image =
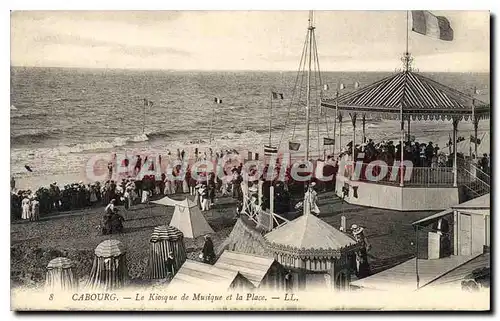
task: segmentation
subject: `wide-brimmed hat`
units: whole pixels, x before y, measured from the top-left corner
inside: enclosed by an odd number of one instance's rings
[[[363,232],[364,228],[359,226],[355,224],[354,223],[351,227],[352,232],[354,235],[361,234],[359,233]]]

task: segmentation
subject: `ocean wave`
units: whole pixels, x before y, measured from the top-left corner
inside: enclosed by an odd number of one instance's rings
[[[11,119],[34,119],[48,116],[48,113],[43,112],[41,113],[36,113],[22,114],[12,113],[11,115]]]
[[[63,145],[52,148],[46,148],[38,149],[35,156],[41,157],[46,156],[56,156],[75,153],[79,153],[91,151],[95,151],[112,149],[116,147],[120,147],[125,145],[129,143],[134,143],[148,141],[149,139],[146,134],[140,134],[135,136],[121,137],[117,137],[111,140],[105,140],[85,143],[81,143],[68,145]]]
[[[172,137],[178,135],[186,134],[191,132],[191,130],[183,129],[181,130],[167,130],[148,132],[145,134],[147,138],[153,140],[153,139],[164,138]]]
[[[85,100],[81,98],[57,98],[52,101],[56,102],[60,102],[58,101],[65,102],[79,102]]]
[[[61,129],[54,129],[50,129],[38,130],[23,130],[22,133],[11,135],[11,144],[26,144],[39,142],[55,136],[61,133]]]

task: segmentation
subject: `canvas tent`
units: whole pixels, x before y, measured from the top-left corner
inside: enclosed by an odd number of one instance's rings
[[[175,227],[181,231],[186,238],[193,238],[214,232],[207,222],[197,204],[187,198],[181,201],[173,200],[167,196],[157,201],[152,202],[156,204],[175,207],[174,213],[169,225]]]
[[[162,279],[167,277],[167,258],[170,251],[173,253],[174,260],[175,262],[173,268],[174,269],[173,274],[175,274],[186,260],[186,251],[182,232],[175,227],[162,225],[155,227],[150,239],[149,248],[148,274],[151,279]]]
[[[123,287],[127,281],[128,277],[128,271],[126,263],[126,248],[119,240],[104,240],[96,247],[93,265],[87,282],[86,287],[96,290],[112,291]]]
[[[63,257],[57,257],[49,262],[47,266],[46,283],[46,289],[51,292],[58,291],[72,291],[76,290],[78,286],[78,282],[75,276],[73,271],[74,265],[72,261],[67,258]]]

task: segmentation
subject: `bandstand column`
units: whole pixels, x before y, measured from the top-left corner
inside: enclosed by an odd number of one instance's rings
[[[410,116],[408,116],[407,128],[408,142],[412,141],[411,140],[410,135]]]
[[[365,126],[366,120],[366,116],[367,115],[363,114],[362,119],[362,142],[365,143],[366,143]]]
[[[342,137],[341,139],[342,133],[342,113],[340,113],[338,114],[339,128],[339,151],[343,150],[342,149]]]
[[[356,113],[351,113],[353,114],[350,114],[352,122],[353,128],[353,132],[352,149],[352,156],[353,162],[355,158],[355,154],[356,138]]]
[[[458,186],[457,181],[458,177],[457,162],[457,131],[459,119],[453,119],[453,168],[453,187],[457,187]]]
[[[474,151],[476,158],[477,160],[478,158],[478,153],[477,155],[478,148],[477,139],[478,133],[478,129],[479,117],[475,117],[474,122],[474,140],[475,138],[474,145]]]
[[[400,151],[400,186],[403,187],[404,185],[404,121],[401,113],[401,124]]]

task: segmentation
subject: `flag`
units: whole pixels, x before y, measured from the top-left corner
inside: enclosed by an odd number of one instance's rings
[[[329,138],[324,137],[323,141],[324,141],[323,145],[335,145],[335,139]]]
[[[475,138],[472,134],[470,137],[470,142],[471,142],[477,145],[480,145],[481,141],[479,138]]]
[[[265,145],[264,148],[264,155],[266,156],[270,156],[274,154],[276,154],[278,153],[278,149],[277,147],[269,146]]]
[[[323,90],[327,91],[325,90],[329,90],[329,85],[328,84],[324,84],[323,89]]]
[[[221,104],[222,102],[222,100],[216,97],[215,96],[214,101],[216,104]]]
[[[280,93],[272,92],[272,98],[274,99],[279,99],[277,98],[282,99],[283,99],[283,93]]]
[[[340,91],[341,90],[345,89],[345,86],[342,82],[339,86]]]
[[[26,165],[24,166],[27,171],[32,172],[34,171],[27,165]]]
[[[447,41],[453,41],[453,31],[447,18],[442,16],[436,16],[428,11],[416,10],[412,12],[412,31],[424,35]]]
[[[297,143],[289,142],[289,150],[294,151],[298,151],[300,147],[300,143]]]
[[[356,89],[359,88],[359,82],[356,81],[354,84],[354,88]]]

